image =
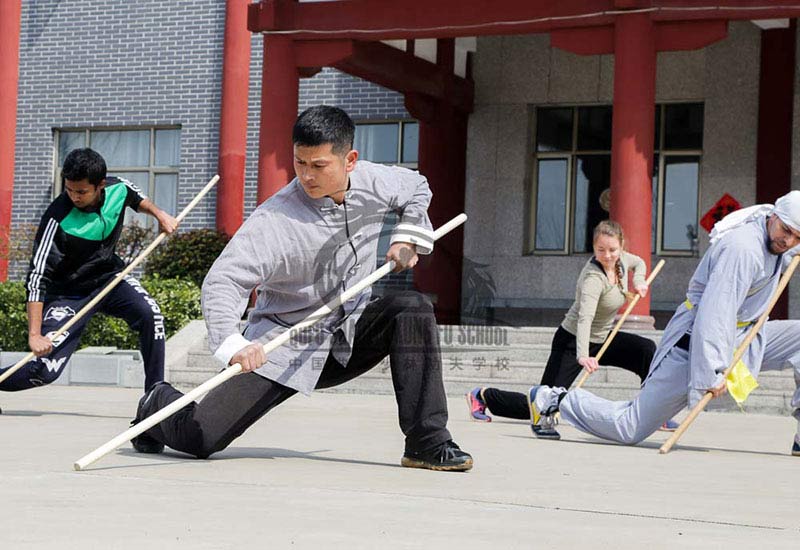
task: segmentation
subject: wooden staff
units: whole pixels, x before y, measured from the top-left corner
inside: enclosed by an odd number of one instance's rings
[[[611,342],[620,329],[625,320],[642,296],[636,294],[627,307],[600,349],[595,357],[598,362],[609,346]],[[665,263],[665,260],[661,259],[653,269],[645,282],[649,287]],[[580,388],[587,380],[591,373],[585,370],[583,374],[574,389]]]
[[[795,269],[800,261],[800,255],[795,255],[781,278],[777,288],[766,309],[751,328],[743,342],[736,350],[728,368],[724,372],[723,376],[725,380],[730,372],[742,357],[750,344],[756,336],[768,317],[775,304],[788,283]],[[708,390],[699,403],[691,410],[689,415],[685,418],[679,427],[665,443],[659,449],[659,454],[667,454],[674,445],[700,413],[713,398],[713,394]]]
[[[146,249],[139,254],[124,270],[119,273],[90,301],[84,306],[66,323],[50,337],[51,342],[55,340],[75,324],[93,308],[134,269],[166,238],[167,233],[161,232]],[[176,219],[179,224],[200,200],[210,191],[219,180],[219,176],[215,175],[197,195],[183,210]],[[35,357],[34,353],[30,352],[18,362],[0,375],[0,384],[29,361]]]
[[[74,470],[81,471],[104,456],[167,418],[185,406],[226,381],[242,372],[242,366],[237,363],[228,367],[196,388],[130,428],[74,463]],[[350,299],[358,294],[394,269],[396,262],[390,261],[364,279],[312,313],[302,321],[279,335],[263,346],[265,355],[284,344],[298,331],[313,325]],[[434,232],[434,242],[466,221],[467,217],[463,212],[442,226]]]

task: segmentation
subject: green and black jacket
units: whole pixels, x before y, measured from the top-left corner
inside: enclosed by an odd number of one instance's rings
[[[28,302],[43,302],[47,296],[85,296],[106,283],[112,277],[124,268],[124,263],[114,252],[123,226],[125,206],[137,211],[140,204],[146,197],[134,184],[116,177],[108,177],[99,206],[85,209],[76,208],[65,191],[52,202],[43,215],[35,238],[27,281]]]

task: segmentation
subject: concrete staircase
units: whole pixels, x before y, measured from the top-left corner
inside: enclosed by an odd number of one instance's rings
[[[449,395],[458,395],[478,386],[492,386],[510,390],[524,392],[541,378],[550,349],[550,344],[555,329],[550,327],[528,327],[442,326],[440,332],[442,347],[442,366],[446,390]],[[178,334],[183,336],[182,353],[170,352],[167,379],[182,389],[193,388],[219,372],[221,365],[209,352],[204,326],[199,322]],[[760,387],[753,392],[745,405],[745,411],[773,414],[788,414],[792,411],[790,404],[795,387],[792,370],[785,370],[777,373],[765,373],[760,376]],[[630,399],[639,389],[639,378],[618,368],[603,368],[591,376],[584,387],[600,396],[617,400]],[[388,358],[371,371],[344,385],[327,391],[336,392],[393,394]],[[714,403],[714,410],[739,411],[738,406],[729,398]],[[660,331],[637,332],[658,342],[661,335]]]
[[[58,379],[52,383],[56,385],[103,385],[140,388],[144,386],[144,370],[141,355],[138,350],[122,350],[112,347],[88,347],[74,352]],[[2,351],[0,355],[0,365],[5,366],[13,365],[27,355],[27,352],[8,352]]]

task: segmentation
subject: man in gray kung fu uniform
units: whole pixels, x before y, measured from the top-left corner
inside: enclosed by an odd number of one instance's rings
[[[258,207],[237,232],[212,267],[203,283],[203,312],[208,327],[210,348],[223,364],[241,364],[244,372],[211,391],[200,403],[193,403],[133,440],[134,448],[143,452],[160,452],[164,445],[203,458],[223,449],[268,411],[296,393],[339,385],[371,369],[388,355],[399,412],[399,422],[406,439],[402,466],[444,470],[470,470],[473,458],[454,443],[446,427],[448,416],[442,378],[438,331],[431,303],[422,293],[405,292],[370,301],[369,289],[342,305],[311,329],[293,336],[291,342],[265,356],[262,345],[305,318],[318,307],[367,276],[375,269],[378,240],[386,215],[394,212],[400,215],[386,258],[405,270],[417,264],[417,253],[428,254],[433,249],[433,234],[426,210],[432,196],[426,179],[415,171],[360,161],[353,147],[354,125],[348,115],[337,107],[317,106],[302,112],[293,129],[295,179]],[[135,423],[183,395],[164,382],[142,398]],[[243,334],[236,329],[253,288],[259,293]]]
[[[640,392],[632,401],[611,401],[600,398],[582,389],[567,391],[563,388],[536,386],[530,389],[529,396],[535,423],[552,424],[554,412],[559,411],[563,420],[581,430],[599,437],[627,444],[637,444],[687,405],[694,406],[708,390],[717,398],[727,391],[722,373],[728,367],[736,348],[766,308],[777,287],[782,269],[797,250],[789,250],[800,244],[800,191],[793,191],[777,200],[775,205],[759,205],[732,213],[716,225],[711,235],[711,245],[698,266],[689,283],[686,301],[679,307],[666,328]],[[800,321],[769,321],[764,325],[743,356],[742,361],[755,378],[763,370],[794,369],[796,382],[800,385]],[[796,389],[792,402],[799,425],[792,447],[792,455],[800,456],[800,389]]]

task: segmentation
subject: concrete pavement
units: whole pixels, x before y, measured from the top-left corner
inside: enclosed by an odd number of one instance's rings
[[[266,416],[227,450],[203,462],[174,452],[153,456],[138,455],[128,447],[111,454],[85,472],[73,472],[72,462],[127,428],[139,394],[130,388],[54,387],[0,395],[0,546],[3,550],[37,548],[197,548],[529,548],[717,548],[723,545],[751,548],[797,548],[800,543],[800,458],[788,454],[796,423],[788,417],[704,413],[670,455],[657,455],[657,447],[667,434],[657,434],[640,446],[629,448],[603,442],[562,425],[562,442],[534,440],[526,423],[499,420],[487,425],[468,421],[464,400],[451,399],[451,430],[457,442],[475,456],[475,468],[469,473],[439,473],[398,467],[404,442],[397,426],[394,399],[389,396],[318,393],[311,398],[295,397]]]

